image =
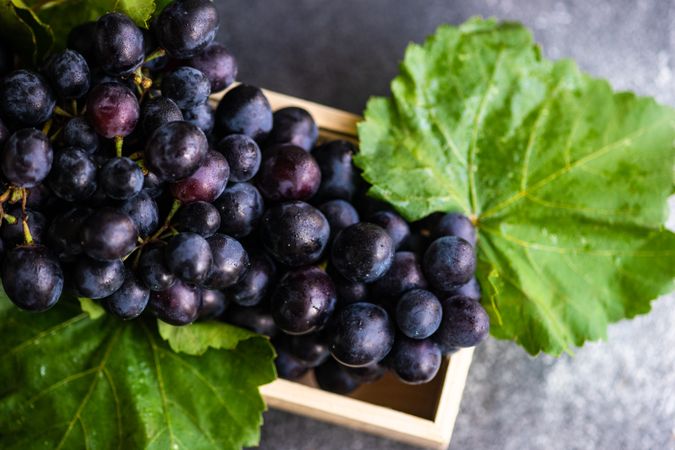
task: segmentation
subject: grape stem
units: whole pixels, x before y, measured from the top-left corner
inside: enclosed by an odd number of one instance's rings
[[[115,136],[115,141],[116,157],[121,158],[123,154],[123,146],[124,140],[123,136]]]
[[[166,55],[166,51],[162,48],[158,48],[147,56],[144,61],[144,64],[156,59],[162,57]]]
[[[182,204],[178,199],[174,199],[171,209],[166,218],[162,226],[151,236],[144,240],[141,240],[139,245],[135,248],[133,252],[128,255],[127,259],[132,253],[136,252],[133,263],[133,267],[136,269],[139,263],[143,248],[148,244],[155,241],[163,239],[172,235],[172,233],[167,235],[162,234],[169,228],[173,229],[171,226],[171,221],[176,213],[180,208]]]
[[[72,118],[73,116],[72,114],[67,111],[63,109],[57,105],[57,106],[54,107],[53,113],[56,115],[62,116],[68,118]]]
[[[33,245],[34,243],[32,235],[29,228],[27,215],[26,208],[28,194],[28,190],[25,188],[21,188],[22,200],[21,209],[22,207],[22,217],[23,231],[26,245]]]
[[[77,99],[72,99],[71,102],[71,108],[73,112],[73,115],[76,116],[78,115],[78,108]]]
[[[48,135],[53,123],[52,119],[49,119],[44,125],[42,131],[42,132],[44,135]]]

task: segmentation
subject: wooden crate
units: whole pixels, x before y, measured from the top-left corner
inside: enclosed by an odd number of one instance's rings
[[[279,379],[259,389],[270,407],[279,409],[420,446],[444,450],[449,444],[473,353],[473,348],[461,350],[445,360],[438,375],[429,383],[417,386],[405,385],[389,373],[376,383],[364,385],[348,396],[338,395],[318,389],[311,374],[296,382]],[[361,117],[337,109],[269,91],[264,91],[274,110],[289,106],[302,107],[310,112],[319,126],[321,139],[345,139],[356,141],[356,125]]]

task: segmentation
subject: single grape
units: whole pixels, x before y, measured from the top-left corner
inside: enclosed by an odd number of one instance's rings
[[[394,328],[386,311],[380,306],[364,302],[350,304],[343,307],[336,313],[334,321],[331,327],[330,344],[331,353],[336,360],[345,365],[352,367],[364,367],[381,361],[390,351],[394,343]]]
[[[142,190],[139,194],[132,198],[127,200],[120,205],[118,209],[129,216],[136,226],[138,230],[139,237],[145,238],[153,234],[159,228],[159,210],[156,202],[146,190]]]
[[[110,82],[97,85],[89,93],[86,106],[88,119],[98,134],[106,138],[125,137],[132,133],[136,126],[140,116],[140,109],[137,98],[130,89],[118,83]]]
[[[230,181],[237,182],[249,181],[257,174],[260,167],[262,156],[261,151],[257,143],[251,138],[245,135],[238,134],[234,134],[225,137],[217,144],[216,150],[223,154],[229,163],[230,169]]]
[[[47,242],[51,250],[61,259],[69,259],[81,253],[82,249],[80,241],[80,230],[84,222],[93,211],[89,208],[75,207],[62,214],[58,215],[52,220],[47,232]]]
[[[80,148],[90,155],[96,152],[99,147],[99,139],[98,135],[92,126],[88,123],[86,119],[82,117],[76,117],[69,120],[63,128],[63,141],[66,146]]]
[[[396,322],[400,331],[408,337],[414,339],[424,339],[434,334],[438,329],[440,325],[443,313],[441,304],[437,297],[431,292],[421,289],[414,289],[405,293],[399,300],[396,305]]]
[[[324,215],[328,221],[331,231],[331,241],[339,231],[351,225],[358,223],[360,219],[358,213],[354,207],[346,201],[341,199],[335,199],[324,203],[319,206],[319,209]]]
[[[213,257],[208,242],[201,236],[194,233],[185,232],[177,235],[170,240],[165,250],[165,261],[168,268],[181,279],[190,283],[200,283],[204,281],[208,275],[213,262]]]
[[[214,203],[220,214],[221,220],[221,226],[220,231],[225,234],[238,238],[246,237],[257,227],[264,212],[264,202],[262,197],[258,190],[252,185],[248,183],[235,183],[225,189],[223,193]]]
[[[144,155],[144,160],[148,168],[163,181],[174,182],[191,175],[200,167],[208,151],[208,142],[206,137],[200,129],[186,121],[174,121],[163,125],[156,129],[146,144]]]
[[[355,148],[350,142],[339,140],[329,142],[314,149],[312,153],[319,167],[321,174],[321,183],[317,195],[319,199],[333,199],[338,198],[350,201],[356,192],[357,187],[358,173],[352,162],[353,155],[357,152]]]
[[[208,45],[205,49],[188,60],[187,65],[196,68],[207,76],[210,82],[211,88],[211,92],[218,92],[226,88],[234,82],[236,78],[238,70],[237,62],[234,57],[222,44],[214,42]]]
[[[130,216],[120,211],[107,207],[98,210],[91,214],[84,222],[81,229],[81,242],[83,250],[91,258],[103,261],[114,261],[127,255],[135,248],[138,237],[138,230]]]
[[[449,292],[449,296],[453,297],[458,296],[466,297],[476,301],[480,302],[482,295],[480,286],[475,276],[473,276],[468,282],[456,288]]]
[[[18,187],[32,188],[43,181],[50,172],[53,161],[53,151],[49,139],[40,131],[27,127],[12,134],[5,144],[4,149],[0,156],[0,167],[7,181]]]
[[[333,281],[336,288],[337,296],[340,306],[352,303],[363,301],[368,297],[368,287],[365,283],[352,281],[345,278],[330,265],[329,264],[327,271]]]
[[[131,74],[142,64],[145,56],[144,51],[143,33],[128,16],[121,13],[109,13],[100,17],[97,22],[93,38],[98,61],[101,67],[109,74],[122,76]]]
[[[308,334],[321,330],[326,324],[335,309],[336,301],[336,295],[335,288],[331,279],[322,269],[313,266],[288,271],[281,279],[271,299],[271,309],[276,325],[286,333],[296,335]]]
[[[260,89],[249,85],[242,84],[227,92],[221,100],[216,111],[216,131],[222,136],[233,134],[245,134],[259,142],[264,139],[272,129],[273,119],[271,107],[268,100]]]
[[[73,270],[73,278],[75,287],[80,295],[92,299],[99,299],[107,297],[116,292],[123,285],[125,278],[125,268],[123,262],[119,259],[108,261],[101,261],[82,256],[78,260]]]
[[[140,278],[147,287],[153,291],[163,291],[170,288],[176,282],[176,277],[167,267],[164,261],[164,251],[160,248],[152,248],[144,250],[141,256],[137,272]]]
[[[56,94],[62,98],[69,99],[75,99],[83,97],[89,90],[90,86],[90,74],[89,67],[84,57],[74,50],[67,49],[52,56],[48,63],[46,70],[47,77],[56,91]]]
[[[45,183],[43,183],[35,186],[29,190],[26,204],[29,209],[41,210],[47,213],[51,213],[54,210],[62,206],[59,200]]]
[[[207,238],[215,234],[220,227],[221,220],[220,215],[216,207],[209,203],[200,201],[182,205],[174,217],[173,226],[179,231],[183,231],[195,233]]]
[[[181,59],[190,58],[200,53],[213,41],[219,26],[219,19],[217,10],[214,4],[208,0],[175,0],[168,4],[162,11],[154,23],[155,31],[160,44],[172,58]]]
[[[58,262],[46,247],[37,245],[30,246],[20,246],[9,251],[4,254],[2,270],[2,282],[5,292],[10,300],[19,308],[31,311],[45,311],[52,307],[59,299],[63,289],[64,277],[62,270]]]
[[[22,212],[20,207],[16,206],[9,209],[7,212],[16,218],[16,222],[12,224],[4,222],[0,228],[0,233],[5,244],[11,246],[23,244],[25,240],[24,232],[22,222]],[[27,221],[33,241],[38,244],[43,242],[48,228],[47,219],[44,214],[38,211],[26,210],[27,217]]]
[[[476,243],[476,230],[470,219],[459,213],[448,213],[441,217],[433,228],[432,235],[434,239],[446,236],[456,236],[461,238],[468,242],[474,247]]]
[[[433,337],[439,344],[442,348],[447,349],[454,347],[472,347],[483,341],[489,332],[489,317],[483,307],[477,301],[463,297],[452,297],[441,302],[443,309],[443,316],[441,324],[437,332]]]
[[[296,380],[300,378],[308,372],[309,367],[285,349],[276,347],[277,355],[274,362],[276,367],[277,375],[281,378],[291,380]]]
[[[297,146],[285,145],[267,150],[263,156],[256,184],[265,198],[272,201],[295,200],[307,200],[314,196],[318,189],[321,181],[321,174],[318,166],[312,155]]]
[[[49,186],[58,197],[71,202],[84,200],[93,195],[97,187],[96,179],[97,175],[96,167],[94,163],[84,150],[75,147],[67,148],[56,154],[48,180]]]
[[[159,127],[167,123],[184,120],[183,114],[178,106],[174,101],[167,97],[163,96],[159,96],[145,101],[141,111],[141,126],[145,135],[150,136]]]
[[[271,287],[274,276],[276,271],[276,267],[269,257],[263,254],[256,254],[254,253],[249,255],[250,263],[250,267],[236,284],[228,288],[225,292],[227,299],[241,306],[254,306],[260,303],[266,296]]]
[[[317,383],[321,389],[339,394],[346,395],[356,390],[359,386],[359,382],[352,376],[347,367],[340,364],[331,358],[327,360],[321,365],[315,368],[315,375]]]
[[[471,244],[462,238],[454,236],[447,236],[436,239],[427,249],[424,255],[422,265],[427,279],[433,289],[439,292],[449,292],[458,287],[468,282],[474,274],[476,265],[476,260],[474,250]]]
[[[442,355],[439,346],[434,342],[428,339],[420,340],[410,339],[402,336],[397,339],[391,352],[390,363],[394,372],[403,383],[416,385],[429,382],[435,377],[439,370],[442,362]]]
[[[164,192],[164,184],[153,172],[149,172],[144,176],[144,181],[143,190],[149,194],[153,198],[157,198],[161,196]]]
[[[202,301],[198,313],[198,318],[203,321],[215,319],[221,317],[225,311],[228,305],[228,302],[222,292],[218,290],[202,289]]]
[[[55,97],[52,90],[44,78],[39,74],[25,70],[18,70],[9,74],[0,80],[0,115],[11,125],[16,127],[25,126],[30,127],[37,126],[50,118],[56,103]]]
[[[171,99],[183,110],[193,108],[206,102],[210,94],[210,82],[206,75],[194,68],[184,66],[176,69],[164,75],[161,86],[162,94]]]
[[[215,234],[207,239],[213,256],[213,263],[208,276],[204,284],[211,289],[224,289],[233,285],[240,281],[242,277],[250,267],[250,263],[248,254],[239,241],[229,236],[221,234]]]
[[[96,62],[97,59],[96,54],[95,36],[96,32],[96,22],[93,21],[83,23],[72,28],[69,32],[67,38],[67,48],[75,50],[85,58],[89,63]]]
[[[200,128],[204,133],[208,135],[212,132],[215,125],[215,113],[212,107],[207,103],[203,103],[192,108],[183,110],[182,113],[184,117],[184,120]]]
[[[370,223],[360,222],[344,229],[338,233],[332,245],[331,262],[340,274],[349,280],[370,283],[383,276],[390,268],[394,259],[394,248],[392,240],[385,230],[378,226]]]
[[[125,157],[119,158],[112,158],[105,164],[101,168],[99,172],[99,184],[109,198],[120,200],[125,200],[136,196],[143,189],[144,177],[142,171],[138,164],[129,158]]]
[[[102,306],[110,313],[124,320],[129,320],[140,316],[147,306],[150,296],[150,290],[145,287],[131,271],[127,271],[125,277],[124,281],[120,288],[111,295],[101,300]]]
[[[383,377],[387,370],[386,366],[379,363],[375,363],[367,366],[354,368],[355,367],[345,367],[346,370],[357,382],[362,384],[373,383],[377,381]]]
[[[172,286],[163,291],[151,293],[149,305],[150,311],[158,318],[163,321],[172,325],[179,326],[190,324],[196,320],[199,316],[199,311],[202,301],[202,294],[200,288],[190,285],[178,279]]]
[[[262,243],[266,250],[280,263],[293,267],[297,267],[314,263],[319,260],[327,244],[330,234],[330,228],[326,219],[320,211],[307,203],[296,201],[277,204],[268,209],[263,218],[261,226]]]
[[[297,107],[287,107],[276,111],[273,115],[273,128],[267,140],[268,144],[291,144],[310,151],[316,143],[318,136],[318,128],[310,113],[304,109]]]
[[[396,252],[390,269],[380,278],[372,283],[372,291],[375,296],[379,298],[397,298],[407,291],[418,288],[427,288],[427,283],[425,279],[417,256],[411,252]]]
[[[391,211],[378,211],[368,217],[368,222],[373,223],[385,229],[392,239],[395,248],[399,248],[410,236],[410,229],[406,221],[399,215]]]
[[[287,343],[289,352],[309,367],[315,367],[323,363],[331,355],[326,340],[319,334],[315,333],[313,334],[290,336]]]
[[[274,337],[278,331],[271,314],[262,308],[258,307],[244,307],[234,304],[228,310],[226,316],[228,322],[241,327],[269,337]]]
[[[223,155],[215,151],[209,150],[203,160],[200,167],[193,173],[187,177],[175,182],[169,186],[174,197],[182,202],[187,203],[197,201],[214,202],[223,192],[227,184],[229,177],[230,169],[227,161]]]

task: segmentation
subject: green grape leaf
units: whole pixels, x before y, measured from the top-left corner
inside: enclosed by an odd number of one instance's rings
[[[167,341],[172,349],[177,352],[181,352],[193,355],[203,355],[209,348],[230,350],[236,348],[239,342],[256,336],[260,337],[253,332],[234,326],[219,322],[211,321],[202,323],[198,323],[188,327],[180,327],[172,326],[161,321],[157,321],[160,336]]]
[[[551,61],[543,58],[529,31],[519,24],[474,19],[458,27],[442,26],[422,45],[412,45],[407,49],[400,73],[391,83],[392,98],[373,98],[368,102],[364,121],[359,126],[361,149],[355,160],[372,186],[369,194],[392,203],[408,219],[418,219],[436,211],[461,211],[476,222],[479,234],[477,274],[484,291],[483,303],[491,316],[493,336],[516,341],[532,354],[542,351],[557,355],[587,341],[606,338],[607,324],[650,311],[650,300],[673,289],[675,270],[675,235],[663,227],[667,213],[667,198],[673,189],[675,111],[650,99],[613,91],[607,82],[583,74],[571,60]]]
[[[50,28],[38,18],[23,0],[4,0],[0,2],[0,37],[5,43],[9,43],[14,50],[28,63],[36,63],[52,48],[54,37]]]
[[[257,387],[274,379],[273,349],[266,338],[238,331],[232,327],[209,324],[211,339],[229,343],[222,349],[210,349],[197,356],[174,352],[159,335],[154,321],[140,319],[124,323],[107,314],[93,321],[76,301],[63,298],[56,307],[46,313],[32,314],[15,309],[2,291],[0,295],[0,372],[3,382],[0,388],[0,438],[3,449],[130,448],[166,449],[236,449],[257,444],[265,406]],[[200,329],[202,324],[185,327]]]

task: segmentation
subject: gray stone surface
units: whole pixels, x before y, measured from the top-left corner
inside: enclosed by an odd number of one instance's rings
[[[359,113],[370,95],[385,95],[407,42],[420,41],[442,23],[458,23],[474,15],[493,16],[527,23],[550,58],[573,57],[587,72],[609,79],[616,88],[633,90],[675,105],[675,2],[662,0],[621,1],[447,0],[404,1],[314,0],[278,1],[251,0],[244,2],[218,1],[222,13],[221,40],[230,46],[240,60],[240,80]],[[556,359],[545,357],[531,358],[512,343],[490,340],[476,351],[451,448],[492,449],[675,449],[675,297],[658,300],[651,314],[611,326],[608,342],[587,345],[573,356]],[[262,449],[404,450],[412,448],[383,439],[275,411],[268,412],[263,430]]]

